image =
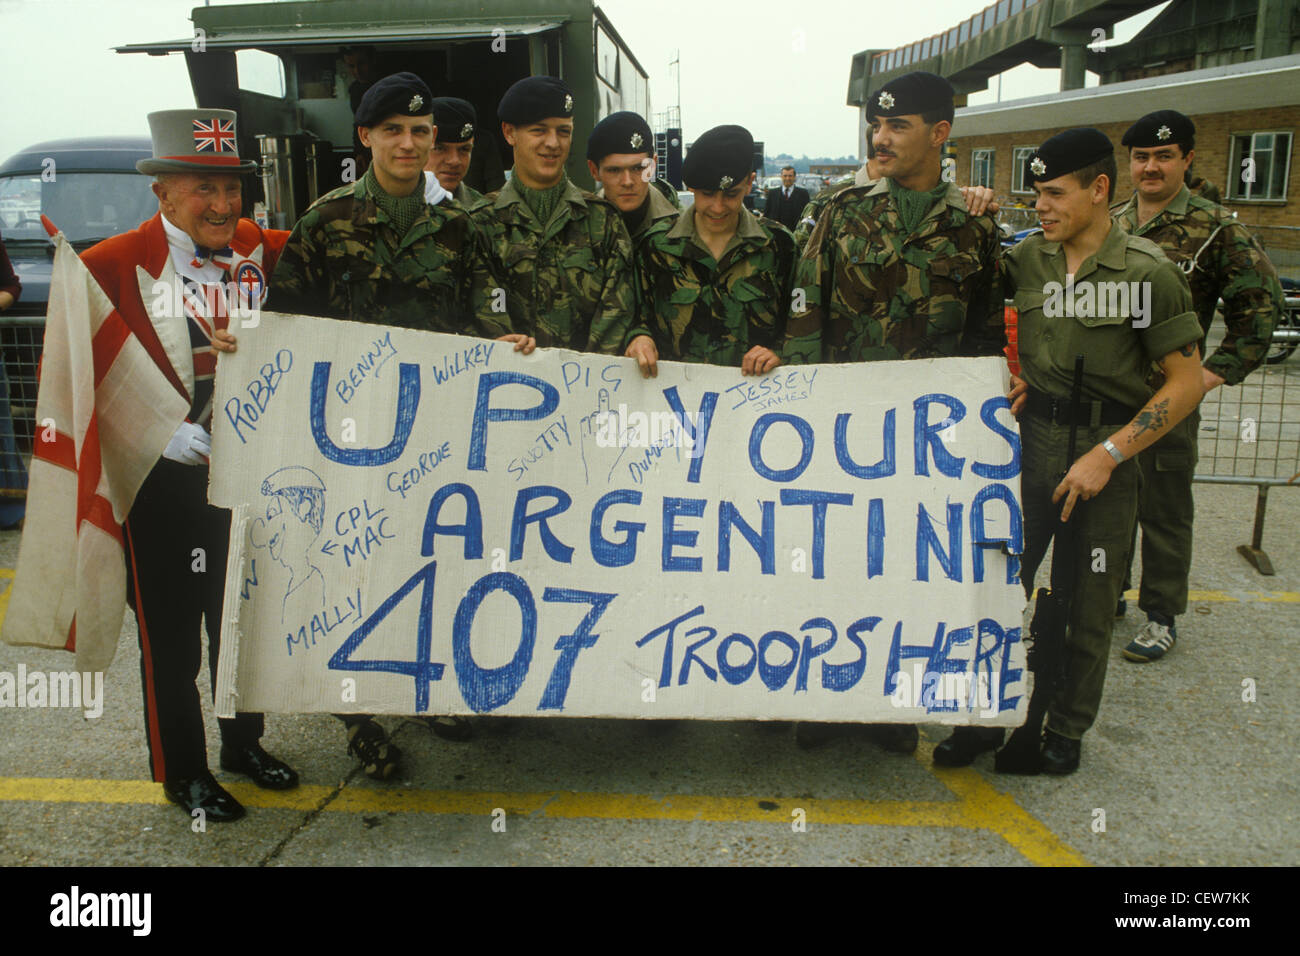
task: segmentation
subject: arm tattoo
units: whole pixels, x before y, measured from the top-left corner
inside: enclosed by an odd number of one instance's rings
[[[1163,429],[1168,421],[1168,412],[1169,400],[1167,398],[1142,410],[1134,420],[1134,427],[1129,436],[1130,440],[1135,440],[1145,432]]]

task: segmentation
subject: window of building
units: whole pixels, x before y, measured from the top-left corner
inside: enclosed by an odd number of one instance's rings
[[[1013,147],[1012,166],[1012,193],[1019,194],[1033,194],[1032,184],[1025,181],[1025,166],[1036,150],[1036,146]]]
[[[596,32],[596,69],[597,75],[615,89],[619,88],[619,53],[617,44],[601,25],[597,25]]]
[[[1231,163],[1229,173],[1229,199],[1239,201],[1282,201],[1286,200],[1292,144],[1292,133],[1283,131],[1232,133]]]
[[[994,165],[995,149],[974,149],[972,152],[970,182],[970,186],[983,186],[992,188],[994,183]]]

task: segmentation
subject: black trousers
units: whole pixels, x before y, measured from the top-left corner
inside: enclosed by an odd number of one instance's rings
[[[138,620],[146,732],[153,780],[163,782],[198,776],[207,770],[206,741],[197,683],[201,659],[201,620],[208,634],[210,685],[215,692],[230,519],[229,511],[212,507],[206,501],[208,469],[160,459],[145,481],[128,516],[125,531],[129,602]],[[235,718],[218,720],[223,743],[241,747],[258,742],[264,726],[262,714],[240,714]]]

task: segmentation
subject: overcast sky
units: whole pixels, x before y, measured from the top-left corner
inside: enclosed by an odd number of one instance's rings
[[[662,111],[676,101],[676,79],[668,64],[680,48],[682,113],[687,141],[713,125],[739,122],[766,144],[767,154],[857,155],[857,116],[845,101],[852,54],[867,48],[893,48],[946,30],[986,6],[978,0],[858,0],[857,4],[836,0],[603,0],[600,5],[651,77],[651,110]],[[113,54],[112,46],[190,36],[189,14],[197,0],[0,0],[0,158],[41,140],[82,135],[147,133],[146,112],[194,105],[182,55],[155,57]],[[1058,72],[1024,65],[1003,75],[1003,100],[1055,91],[1059,86]],[[1159,13],[1160,6],[1121,24],[1114,42],[1126,40]],[[971,97],[971,105],[997,99],[997,79],[988,92]]]

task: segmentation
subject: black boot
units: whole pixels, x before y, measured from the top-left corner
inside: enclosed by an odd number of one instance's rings
[[[955,728],[952,734],[935,748],[933,755],[933,761],[936,765],[948,767],[960,767],[969,765],[981,753],[995,749],[1003,743],[1005,733],[1002,728],[989,728],[969,726],[960,726]]]

